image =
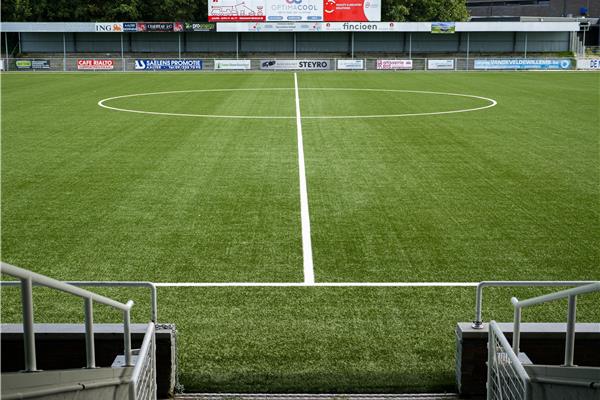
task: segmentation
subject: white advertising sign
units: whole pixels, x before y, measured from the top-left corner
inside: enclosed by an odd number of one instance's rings
[[[208,18],[209,22],[221,22],[244,21],[265,21],[265,0],[246,0],[242,1],[232,0],[208,0]]]
[[[364,68],[364,60],[362,59],[353,59],[347,60],[339,59],[341,60],[337,60],[337,69],[340,70],[363,70]]]
[[[600,59],[577,59],[577,69],[588,70],[600,70]]]
[[[270,22],[241,22],[217,23],[217,31],[220,32],[321,32],[426,32],[430,33],[431,24],[424,22],[318,22],[320,21],[288,22],[284,21],[278,22],[272,21]]]
[[[413,65],[412,60],[389,60],[381,59],[376,62],[376,69],[381,70],[408,70],[412,69]]]
[[[123,23],[111,22],[107,23],[95,23],[95,31],[98,32],[123,32]]]
[[[282,60],[272,59],[270,60],[261,60],[260,69],[265,70],[327,70],[331,69],[331,65],[330,60],[323,59],[317,60]]]
[[[4,60],[0,60],[0,70],[4,71],[2,70],[6,69],[4,67]]]
[[[214,70],[251,70],[251,60],[214,60]]]
[[[432,70],[454,70],[455,66],[455,60],[453,59],[429,59],[427,62],[427,69]]]
[[[323,21],[323,0],[266,0],[266,21]]]

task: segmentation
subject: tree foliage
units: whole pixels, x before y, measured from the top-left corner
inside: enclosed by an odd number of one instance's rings
[[[87,0],[3,0],[1,5],[2,21],[51,22],[92,21],[190,21],[199,22],[207,20],[207,0],[122,0],[118,1],[104,0],[91,1]],[[468,17],[465,0],[383,0],[382,9],[382,20],[387,21],[463,21]]]

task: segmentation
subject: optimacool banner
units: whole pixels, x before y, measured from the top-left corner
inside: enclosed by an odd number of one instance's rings
[[[530,69],[537,70],[563,70],[571,68],[571,59],[478,59],[474,60],[474,69],[493,70],[491,69],[502,70],[504,69],[513,70],[517,69],[522,70]]]
[[[202,70],[203,65],[202,60],[196,59],[135,59],[135,70]]]
[[[270,60],[261,60],[260,65],[260,69],[265,70],[327,70],[331,69],[331,64],[330,60],[279,60],[272,59]]]
[[[323,21],[323,0],[265,0],[266,7],[267,21]]]
[[[332,22],[339,21],[368,22],[366,21],[381,21],[381,0],[324,0],[324,5],[323,20]]]

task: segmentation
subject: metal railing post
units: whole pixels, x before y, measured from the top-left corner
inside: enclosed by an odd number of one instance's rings
[[[566,331],[565,354],[565,360],[564,367],[571,367],[575,365],[573,363],[574,359],[575,330],[576,318],[576,311],[577,295],[571,295],[568,299],[568,315]]]
[[[130,320],[130,307],[123,312],[124,322],[124,348],[125,366],[133,366],[132,360],[131,347],[131,343]],[[126,305],[131,305],[134,303],[130,300]]]
[[[86,368],[92,369],[96,367],[95,362],[95,345],[94,341],[93,320],[93,300],[90,298],[85,298],[84,301],[85,327],[86,356]]]
[[[517,297],[512,297],[511,302],[515,305],[514,310],[514,325],[513,330],[512,347],[514,352],[517,356],[519,355],[520,339],[520,335],[521,313],[521,307],[517,305],[518,301]]]
[[[23,316],[24,341],[25,357],[25,372],[32,372],[37,371],[36,360],[35,338],[33,310],[32,287],[32,280],[30,276],[29,278],[21,279],[21,292]]]

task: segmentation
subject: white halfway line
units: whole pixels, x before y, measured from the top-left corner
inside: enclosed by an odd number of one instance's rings
[[[479,282],[319,282],[315,283],[291,282],[163,282],[154,284],[158,287],[476,287]]]
[[[304,272],[304,283],[310,285],[315,283],[310,227],[310,221],[308,201],[305,167],[303,144],[301,116],[299,95],[297,74],[294,73],[295,108],[296,112],[297,137],[298,147],[299,180],[300,196],[301,227],[302,231],[303,266]]]

